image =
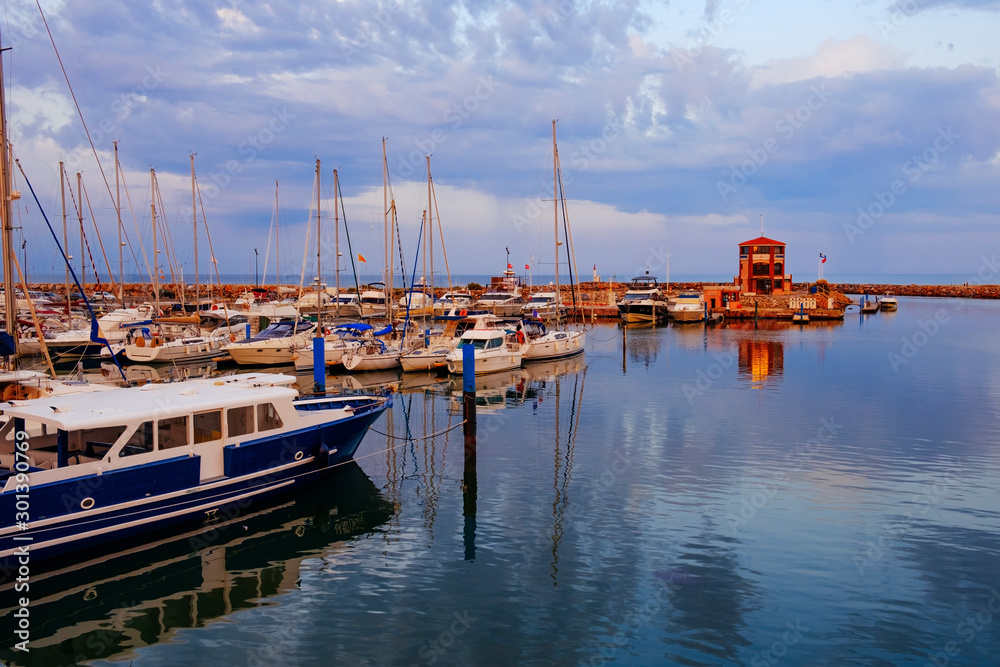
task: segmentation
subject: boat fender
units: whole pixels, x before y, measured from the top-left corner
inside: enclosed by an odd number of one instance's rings
[[[141,336],[140,336],[135,339],[135,345],[138,347],[144,347],[145,343],[145,338]]]
[[[329,465],[330,453],[329,448],[325,444],[321,444],[317,452],[316,457],[318,467],[323,468],[327,467]]]
[[[211,308],[213,311],[217,311],[218,310],[218,306],[217,304],[213,304]]]
[[[516,335],[517,341],[520,344],[524,344],[525,340],[525,336],[523,332],[524,331],[518,330]]]
[[[231,333],[229,337],[230,342],[234,342],[236,341],[236,337],[235,333]]]

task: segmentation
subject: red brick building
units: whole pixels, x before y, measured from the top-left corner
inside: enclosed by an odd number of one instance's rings
[[[770,294],[781,294],[792,291],[792,276],[785,273],[785,243],[762,236],[740,244],[740,257],[739,274],[734,281],[743,293]]]

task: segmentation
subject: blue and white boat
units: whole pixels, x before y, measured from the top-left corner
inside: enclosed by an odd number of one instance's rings
[[[300,397],[292,376],[260,373],[221,378],[201,379],[0,403],[0,566],[16,565],[26,552],[32,561],[60,556],[184,522],[211,519],[221,513],[240,512],[253,502],[279,493],[292,492],[350,460],[371,424],[391,405],[391,395]]]

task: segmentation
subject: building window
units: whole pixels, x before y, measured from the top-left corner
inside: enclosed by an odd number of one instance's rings
[[[774,265],[774,272],[776,276],[779,276],[783,274],[783,264],[781,263],[777,263],[777,261]]]
[[[769,276],[770,274],[769,267],[770,265],[766,263],[754,263],[752,276]]]
[[[749,254],[750,246],[741,246],[740,253],[742,255],[747,255]]]

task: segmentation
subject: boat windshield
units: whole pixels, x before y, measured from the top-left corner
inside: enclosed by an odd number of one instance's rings
[[[642,293],[640,294],[632,293],[624,295],[624,301],[641,301],[646,300],[652,298],[653,295],[649,293]]]
[[[554,297],[545,296],[535,296],[530,299],[529,304],[546,304],[554,302]]]
[[[298,331],[306,331],[311,325],[305,322],[277,322],[271,324],[258,334],[255,338],[259,340],[264,339],[282,338],[294,335]]]
[[[489,339],[461,339],[458,343],[457,347],[462,348],[467,346],[471,346],[477,349],[485,349],[488,341],[489,343]]]

